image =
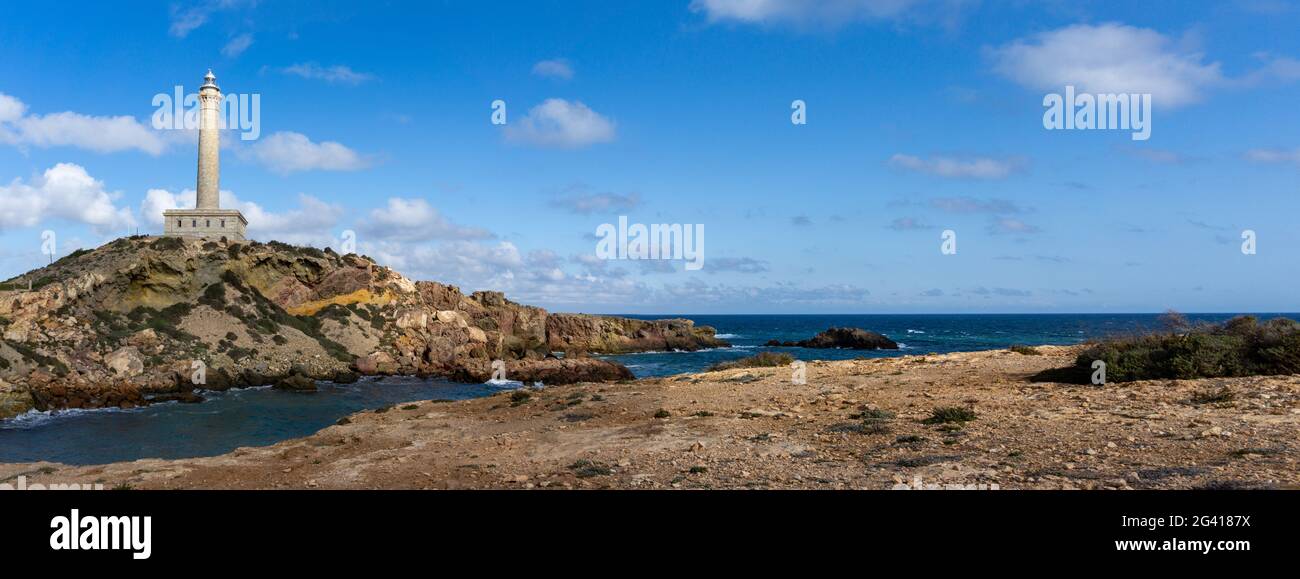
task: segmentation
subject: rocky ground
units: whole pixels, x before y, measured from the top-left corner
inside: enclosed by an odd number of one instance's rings
[[[709,327],[697,327],[689,320],[647,320],[555,313],[510,301],[500,292],[480,291],[465,296],[457,287],[430,281],[414,282],[364,256],[277,243],[239,242],[138,236],[119,239],[95,249],[77,251],[40,270],[0,283],[0,420],[31,410],[138,406],[162,399],[193,398],[192,390],[267,385],[293,387],[309,379],[351,382],[359,374],[444,376],[479,383],[493,375],[492,362],[501,360],[510,379],[551,383],[631,378],[627,368],[584,355],[673,349],[690,350],[727,345]]]
[[[357,414],[311,436],[261,448],[242,448],[223,456],[184,460],[148,460],[88,467],[36,464],[0,465],[0,481],[26,475],[31,483],[96,483],[133,488],[438,489],[476,488],[767,489],[885,489],[903,485],[998,485],[1001,489],[1296,488],[1300,485],[1300,376],[1137,382],[1099,387],[1029,382],[1029,375],[1073,363],[1076,348],[1040,347],[1041,356],[999,351],[808,363],[806,384],[795,385],[789,368],[740,369],[620,383],[583,383],[458,402],[421,402]]]

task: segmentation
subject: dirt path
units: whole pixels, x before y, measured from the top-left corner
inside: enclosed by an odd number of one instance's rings
[[[218,457],[178,460],[148,460],[89,467],[44,464],[0,465],[0,481],[25,473],[29,483],[94,483],[135,488],[430,488],[738,488],[883,489],[903,485],[997,485],[1001,488],[1300,488],[1300,376],[1186,381],[1155,381],[1096,387],[1027,382],[1028,375],[1072,361],[1072,348],[1042,347],[1040,357],[1000,351],[849,361],[808,363],[806,385],[793,385],[789,368],[734,370],[615,384],[580,384],[451,403],[423,402],[353,416],[314,435],[267,447],[239,449]],[[973,409],[974,421],[933,425],[925,420],[940,406]]]

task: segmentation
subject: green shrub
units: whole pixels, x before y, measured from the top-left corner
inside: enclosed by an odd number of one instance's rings
[[[568,468],[573,471],[576,477],[581,478],[588,478],[598,476],[609,476],[613,471],[608,467],[600,463],[586,459],[580,459],[571,464]]]
[[[795,361],[791,354],[774,352],[762,352],[754,356],[737,360],[722,362],[716,364],[707,369],[707,371],[715,371],[737,369],[742,368],[775,367],[788,366]]]
[[[1014,345],[1009,348],[1010,351],[1024,355],[1041,355],[1041,352],[1032,346],[1022,345]]]
[[[224,308],[226,304],[226,293],[224,284],[219,283],[215,283],[208,286],[205,290],[203,296],[197,301],[201,304],[207,305],[215,309],[219,310]]]
[[[151,243],[150,247],[155,250],[160,251],[172,251],[180,249],[184,247],[184,242],[182,239],[174,237],[162,237]]]
[[[941,424],[956,423],[958,424],[975,420],[977,416],[975,411],[967,408],[953,406],[955,407],[940,407],[933,410],[931,416],[923,421],[925,424]]]
[[[1032,380],[1087,384],[1091,381],[1093,361],[1105,361],[1107,382],[1124,382],[1142,380],[1217,378],[1300,373],[1300,323],[1284,317],[1261,322],[1253,316],[1239,316],[1221,324],[1192,326],[1174,314],[1166,314],[1172,320],[1166,324],[1173,329],[1142,335],[1113,338],[1094,343],[1078,356],[1074,366],[1046,371],[1035,376]]]

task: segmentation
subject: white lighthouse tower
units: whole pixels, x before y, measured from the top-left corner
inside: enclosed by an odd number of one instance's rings
[[[164,211],[164,236],[215,238],[223,237],[233,240],[244,240],[247,221],[238,210],[220,208],[219,180],[220,164],[220,120],[222,112],[222,95],[214,74],[209,70],[199,91],[199,137],[196,200],[195,209],[182,209]]]

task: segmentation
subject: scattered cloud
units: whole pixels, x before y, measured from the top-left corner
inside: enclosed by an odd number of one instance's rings
[[[572,79],[574,75],[574,71],[571,64],[567,59],[552,59],[539,61],[532,67],[532,74],[542,77],[566,80]]]
[[[925,230],[932,229],[932,227],[922,222],[918,219],[911,217],[901,217],[893,220],[887,228],[897,231],[906,231]]]
[[[889,159],[890,166],[952,179],[1003,179],[1022,168],[1024,163],[1021,159],[998,159],[983,157],[961,158],[938,156],[925,160],[918,157],[904,154],[896,154]]]
[[[228,58],[236,58],[244,52],[253,44],[254,38],[251,33],[245,33],[236,36],[231,39],[227,43],[222,49],[222,55]]]
[[[1147,147],[1131,146],[1119,146],[1120,150],[1132,157],[1154,163],[1172,165],[1181,164],[1189,160],[1187,156],[1173,151]]]
[[[358,85],[376,78],[373,74],[355,71],[346,65],[336,65],[326,67],[314,62],[306,62],[292,65],[281,69],[282,73],[312,80],[320,80],[333,84]]]
[[[568,211],[575,214],[588,215],[595,213],[604,213],[625,212],[633,210],[642,203],[639,194],[595,193],[576,191],[556,198],[549,202],[551,207]]]
[[[1225,79],[1217,62],[1207,63],[1192,42],[1168,37],[1154,30],[1113,23],[1095,25],[1079,24],[1038,34],[988,51],[995,71],[1021,85],[1031,89],[1058,92],[1070,84],[1087,93],[1150,93],[1158,107],[1177,107],[1199,101],[1207,89],[1224,84]]]
[[[29,146],[44,148],[67,146],[103,153],[137,150],[155,156],[161,154],[167,148],[167,142],[159,132],[130,116],[91,116],[69,111],[49,114],[27,114],[28,106],[17,98],[0,93],[0,143],[22,147]]]
[[[242,157],[251,159],[271,171],[283,175],[298,172],[315,170],[330,171],[354,171],[369,167],[370,163],[355,151],[337,142],[327,141],[316,143],[304,135],[294,132],[276,132],[237,152]]]
[[[615,123],[589,108],[581,102],[552,98],[533,108],[521,119],[506,126],[505,135],[508,141],[545,147],[580,148],[595,144],[613,141],[615,136]]]
[[[0,228],[19,227],[35,227],[50,219],[60,219],[89,225],[100,233],[128,228],[136,224],[130,208],[115,206],[121,193],[107,191],[103,182],[91,177],[83,167],[69,163],[59,163],[25,183],[17,178],[8,185],[0,185]]]
[[[359,232],[376,239],[391,241],[468,240],[488,239],[494,236],[489,231],[478,228],[461,226],[451,222],[442,215],[424,199],[389,198],[385,207],[373,209],[367,219],[357,225]]]
[[[805,227],[813,225],[812,219],[805,215],[792,216],[790,220],[792,225],[800,227]]]
[[[748,274],[763,273],[769,271],[768,262],[746,257],[738,258],[720,257],[709,259],[705,264],[704,270],[708,273],[733,272]]]
[[[1196,228],[1214,231],[1223,231],[1228,229],[1227,227],[1211,224],[1204,221],[1189,218],[1186,222]]]
[[[942,289],[934,288],[921,292],[920,295],[924,297],[940,297],[944,296],[944,292]]]
[[[1245,155],[1248,160],[1261,163],[1281,163],[1292,164],[1300,166],[1300,148],[1291,150],[1277,149],[1257,149],[1249,151]]]
[[[759,25],[788,25],[800,28],[812,28],[835,29],[851,23],[908,19],[924,19],[933,15],[919,9],[922,5],[931,4],[936,6],[934,13],[943,15],[944,23],[951,23],[959,14],[961,9],[967,2],[956,0],[929,2],[922,0],[693,0],[689,7],[692,12],[704,14],[709,23],[729,22]]]
[[[929,203],[931,207],[948,213],[963,214],[989,213],[994,214],[1011,214],[1022,213],[1024,210],[1013,202],[1008,200],[992,198],[988,199],[980,199],[967,196],[961,197],[944,197],[931,199]]]
[[[191,32],[207,23],[209,19],[213,14],[221,11],[234,9],[246,4],[253,4],[257,0],[201,0],[184,4],[173,4],[170,9],[170,19],[169,34],[178,38],[185,38]]]
[[[1027,297],[1032,295],[1032,291],[999,287],[991,288],[992,289],[980,286],[969,290],[972,294],[983,296],[1016,297]]]
[[[991,220],[987,228],[988,233],[995,235],[1002,234],[1031,234],[1040,232],[1041,230],[1035,226],[1018,219],[1006,217],[998,217]]]
[[[841,306],[862,305],[871,294],[867,289],[848,284],[835,284],[812,288],[805,288],[793,283],[781,283],[763,287],[749,286],[711,285],[697,278],[692,278],[681,284],[666,284],[661,291],[662,295],[649,296],[647,303],[661,303],[678,304],[685,303],[733,306],[742,303],[747,307],[799,306]]]

